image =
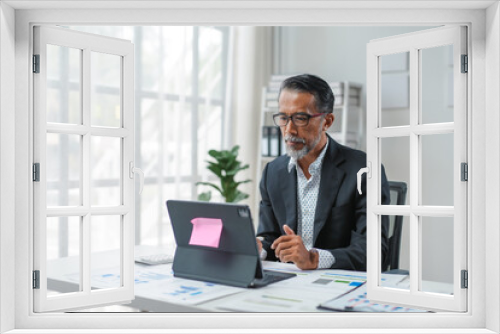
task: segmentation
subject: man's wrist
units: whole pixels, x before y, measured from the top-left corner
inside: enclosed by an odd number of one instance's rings
[[[319,264],[319,252],[315,249],[313,248],[309,250],[309,254],[310,262],[312,266],[311,270],[312,269],[317,269]]]

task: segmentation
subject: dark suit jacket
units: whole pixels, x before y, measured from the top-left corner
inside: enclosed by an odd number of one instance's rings
[[[314,223],[313,247],[330,251],[336,260],[332,267],[337,269],[366,270],[366,173],[362,177],[362,196],[357,192],[357,173],[361,168],[366,167],[366,154],[361,151],[352,149],[341,145],[328,136],[329,143],[322,166],[320,186]],[[288,173],[288,165],[290,158],[286,156],[281,156],[266,165],[261,179],[260,188],[262,199],[260,206],[260,218],[257,236],[264,237],[263,246],[267,253],[267,260],[278,260],[270,246],[275,239],[284,234],[283,225],[286,224],[297,233],[297,173],[295,169]],[[390,189],[382,166],[382,203],[387,205],[390,201]],[[388,226],[388,217],[383,217],[382,250],[384,258],[388,248],[387,234]]]

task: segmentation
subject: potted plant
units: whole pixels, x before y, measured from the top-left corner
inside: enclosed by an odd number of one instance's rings
[[[234,180],[237,173],[250,167],[248,164],[242,166],[240,161],[237,159],[239,147],[237,144],[230,150],[223,150],[219,151],[215,150],[211,150],[207,153],[216,161],[211,161],[207,160],[208,164],[207,168],[217,176],[220,180],[220,186],[210,182],[197,182],[196,185],[202,185],[211,187],[221,193],[222,196],[226,202],[238,202],[249,197],[249,195],[238,190],[238,186],[245,183],[251,182],[251,180],[240,181],[238,182]],[[210,201],[211,197],[211,191],[200,193],[197,200]]]

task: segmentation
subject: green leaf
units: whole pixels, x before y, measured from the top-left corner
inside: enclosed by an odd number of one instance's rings
[[[235,177],[238,172],[250,168],[249,164],[244,165],[237,159],[240,146],[236,145],[229,150],[223,150],[219,151],[215,150],[209,150],[208,153],[215,161],[207,160],[207,168],[219,178],[220,182],[220,187],[210,182],[198,182],[197,185],[205,185],[213,188],[220,192],[226,202],[235,202],[240,201],[249,197],[249,195],[241,192],[237,189],[240,184],[251,182],[251,180],[247,180],[238,182],[235,181]],[[204,193],[199,195],[203,198],[209,196]]]
[[[209,150],[208,154],[213,157],[217,159],[218,158],[222,155],[221,154],[219,151],[213,150]]]
[[[235,183],[238,185],[246,183],[253,182],[249,179],[246,180],[237,182]]]
[[[239,155],[238,154],[238,151],[240,147],[238,146],[240,145],[235,145],[231,150],[232,154],[235,156]]]
[[[235,203],[245,199],[249,197],[249,195],[245,193],[238,191],[236,195],[233,199],[233,200],[231,201]]]
[[[229,175],[234,175],[238,173],[239,171],[244,170],[249,168],[249,165],[244,165],[246,166],[236,168],[227,173]]]
[[[209,163],[209,166],[206,168],[208,169],[213,172],[213,173],[219,177],[223,176],[222,175],[222,170],[220,166],[214,163]]]
[[[198,200],[201,201],[205,201],[209,202],[211,199],[211,192],[209,191],[201,193],[198,196]]]
[[[202,185],[209,186],[215,189],[221,193],[222,195],[222,190],[217,186],[209,182],[197,182],[196,185]]]

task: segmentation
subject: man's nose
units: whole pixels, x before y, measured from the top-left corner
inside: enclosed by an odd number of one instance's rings
[[[296,126],[295,125],[291,119],[290,118],[286,126],[285,124],[284,131],[284,133],[287,134],[296,134],[297,132]]]

